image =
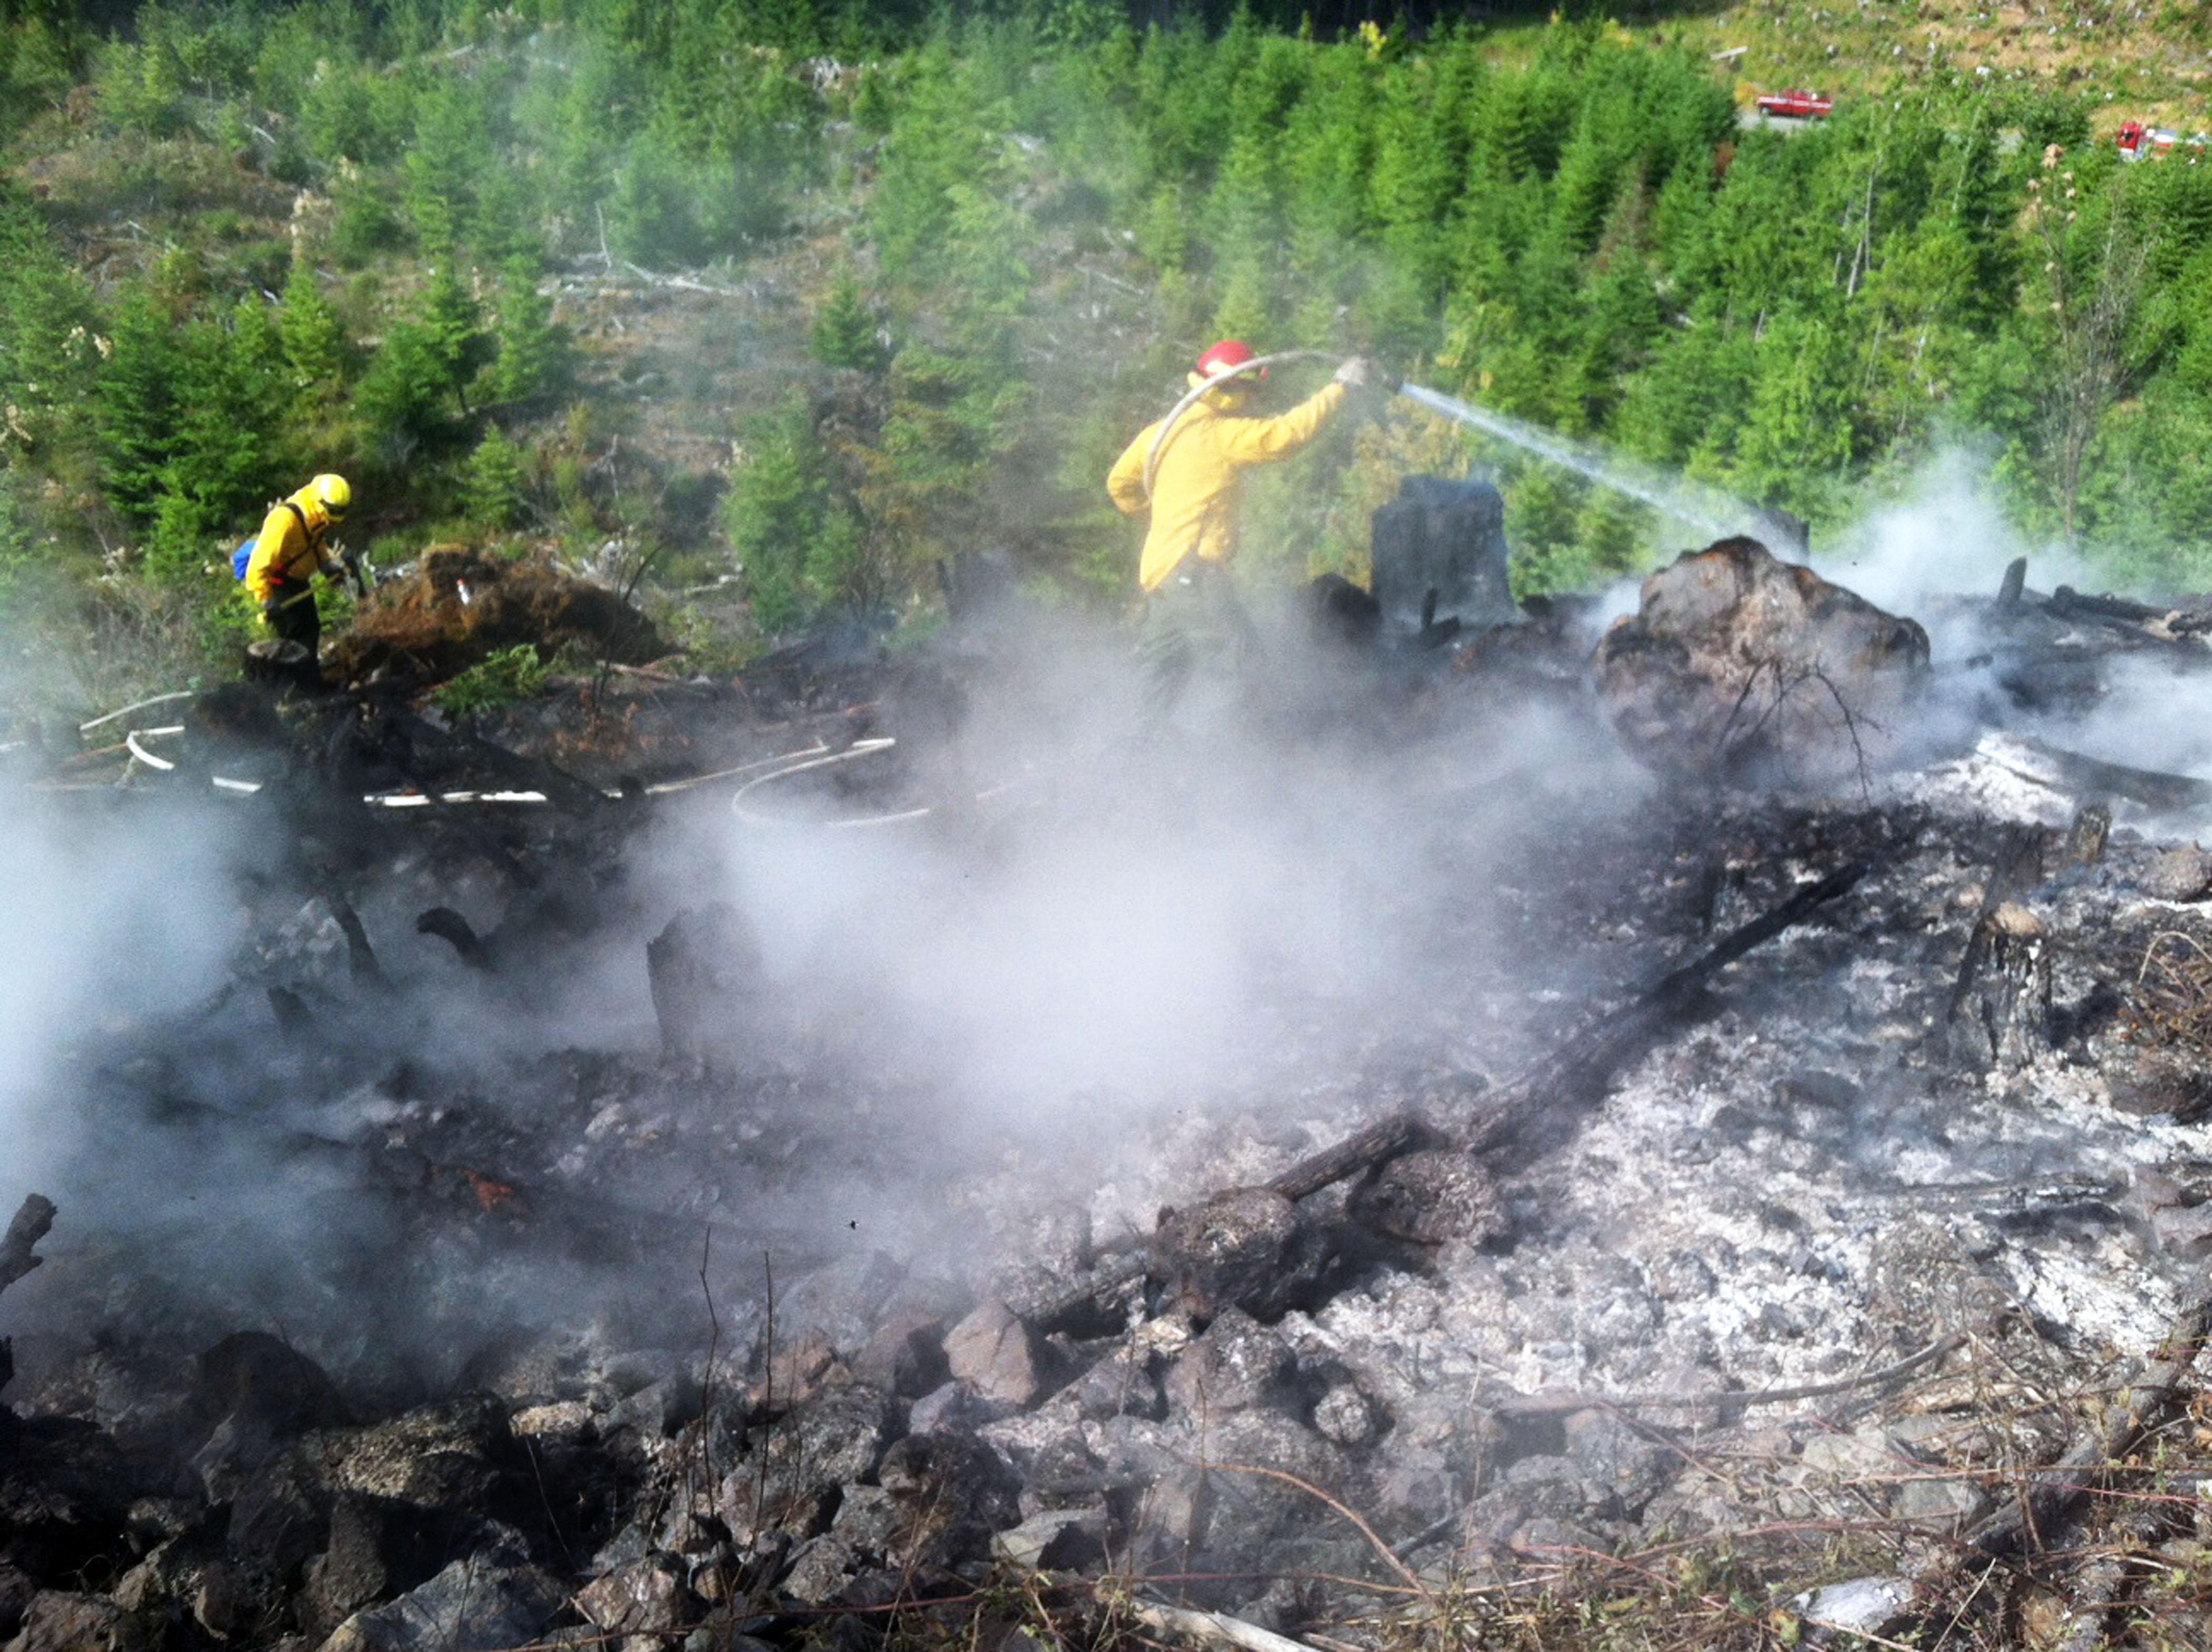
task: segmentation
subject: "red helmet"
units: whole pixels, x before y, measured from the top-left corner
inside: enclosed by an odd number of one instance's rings
[[[1216,378],[1255,360],[1255,352],[1243,341],[1230,339],[1217,343],[1199,356],[1194,371],[1202,379]],[[1264,379],[1267,370],[1263,366],[1255,373],[1241,376]]]

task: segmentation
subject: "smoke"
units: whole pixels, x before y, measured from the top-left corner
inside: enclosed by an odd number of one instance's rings
[[[988,799],[980,819],[930,818],[880,829],[840,828],[855,805],[824,797],[781,833],[733,824],[728,847],[733,895],[759,929],[781,991],[842,1010],[848,1038],[892,1065],[924,1071],[963,1125],[1069,1142],[1205,1105],[1212,1091],[1294,1093],[1364,1048],[1426,1024],[1429,1010],[1459,999],[1478,960],[1439,955],[1485,902],[1481,887],[1454,886],[1463,861],[1559,817],[1632,809],[1647,789],[1609,743],[1533,705],[1508,718],[1470,720],[1448,697],[1395,705],[1356,661],[1306,655],[1293,630],[1270,631],[1270,659],[1279,696],[1258,695],[1185,719],[1153,742],[1127,738],[1137,684],[1125,663],[1091,651],[1066,662],[1039,658],[982,685],[958,768]],[[1025,720],[1018,710],[1079,701],[1088,718]],[[1335,685],[1316,704],[1315,680]]]
[[[225,822],[207,810],[71,794],[45,798],[12,788],[0,791],[0,841],[8,847],[9,895],[0,905],[0,1135],[15,1197],[35,1189],[74,1197],[80,1192],[71,1152],[100,1122],[85,1110],[76,1058],[85,1047],[144,1020],[173,1012],[217,989],[228,977],[228,953],[236,938],[235,902],[227,896]]]
[[[1833,543],[1815,544],[1812,563],[1822,574],[1892,612],[1912,616],[1926,623],[1941,599],[1957,597],[1994,598],[2009,563],[2026,556],[2031,586],[2045,591],[2089,579],[2085,564],[2064,548],[2027,539],[2007,520],[1986,457],[1964,447],[1954,446],[1935,454],[1912,477],[1896,501],[1871,511],[1839,533]]]
[[[2093,624],[2038,623],[2034,600],[2063,586],[2096,592],[2105,584],[2095,568],[2067,548],[2024,535],[2007,520],[1984,454],[1957,446],[1933,457],[1895,502],[1875,510],[1814,552],[1813,565],[1826,576],[1891,611],[1916,617],[1929,633],[1936,677],[1923,709],[1923,754],[1963,754],[1989,729],[2003,730],[2102,761],[2212,781],[2212,681],[2194,649],[2145,647],[2131,653],[2130,632],[2102,633]],[[2063,820],[2081,800],[2021,783],[1974,793],[1981,805]],[[2030,613],[2018,624],[1992,620],[1993,603],[2010,563],[2024,559]],[[2140,815],[2140,805],[2112,799],[2121,819]]]

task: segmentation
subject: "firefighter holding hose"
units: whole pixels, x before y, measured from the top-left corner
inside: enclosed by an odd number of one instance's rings
[[[313,672],[319,646],[319,617],[312,580],[318,574],[331,581],[349,570],[349,563],[328,541],[331,530],[343,520],[351,501],[351,489],[343,477],[324,472],[269,508],[242,574],[247,592],[277,640],[301,643],[307,651],[307,668]]]
[[[1188,376],[1188,393],[1172,413],[1139,433],[1109,472],[1108,491],[1124,514],[1150,517],[1138,575],[1146,606],[1137,653],[1142,684],[1141,724],[1157,730],[1172,713],[1194,674],[1224,668],[1240,674],[1253,659],[1255,635],[1227,571],[1238,549],[1238,501],[1242,473],[1249,467],[1285,459],[1311,443],[1344,405],[1351,391],[1378,377],[1369,361],[1356,355],[1341,362],[1332,382],[1297,405],[1275,416],[1259,416],[1248,410],[1269,361],[1233,338],[1217,343],[1202,354]]]

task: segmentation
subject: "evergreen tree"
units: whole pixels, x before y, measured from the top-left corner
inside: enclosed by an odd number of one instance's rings
[[[495,423],[490,427],[469,459],[464,478],[464,508],[470,520],[482,528],[496,531],[514,526],[520,517],[525,495],[526,477],[523,450]]]
[[[814,358],[831,367],[873,372],[883,368],[890,355],[880,337],[877,319],[866,301],[856,276],[848,265],[840,270],[817,312],[809,338]]]
[[[468,390],[473,379],[492,354],[493,342],[483,329],[482,311],[453,259],[445,259],[433,268],[418,315],[441,374],[444,391],[453,398],[464,418],[470,413]]]
[[[571,350],[564,331],[552,323],[552,299],[540,291],[536,260],[520,255],[510,258],[502,269],[495,318],[495,351],[484,374],[485,389],[492,402],[501,404],[520,404],[562,392],[569,375]]]
[[[99,383],[98,418],[105,451],[108,494],[119,510],[142,526],[152,522],[176,433],[179,359],[169,318],[147,290],[137,288],[127,295],[116,313],[111,332],[111,353]]]
[[[258,299],[247,299],[223,321],[204,320],[190,323],[180,336],[176,390],[176,434],[162,481],[149,564],[161,577],[180,580],[194,578],[218,556],[221,541],[270,498],[275,480],[294,468],[278,441],[282,416],[289,400],[288,369],[276,327]]]
[[[279,325],[283,347],[294,389],[309,405],[325,406],[337,400],[345,388],[349,346],[337,313],[322,293],[311,269],[296,258],[284,290]]]

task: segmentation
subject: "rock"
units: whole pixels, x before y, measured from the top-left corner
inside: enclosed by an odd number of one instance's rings
[[[510,1431],[519,1438],[586,1441],[596,1431],[596,1419],[590,1407],[582,1400],[568,1400],[522,1407],[508,1418]]]
[[[941,1318],[918,1308],[894,1312],[868,1339],[853,1357],[853,1370],[862,1381],[898,1394],[918,1398],[936,1389],[949,1376],[949,1364],[944,1351],[945,1323]]]
[[[1968,1479],[1930,1474],[1911,1474],[1898,1485],[1893,1502],[1893,1513],[1898,1519],[1932,1527],[1951,1534],[1960,1533],[1987,1512],[1990,1505],[1986,1494]]]
[[[1031,1404],[1045,1386],[1046,1349],[1031,1328],[1001,1303],[993,1299],[984,1301],[945,1333],[944,1351],[952,1378],[969,1385],[983,1400],[1019,1408]]]
[[[801,1546],[781,1585],[781,1593],[802,1605],[820,1606],[835,1599],[846,1589],[866,1561],[850,1539],[833,1533],[817,1537]]]
[[[1327,1256],[1327,1243],[1290,1199],[1271,1188],[1246,1187],[1219,1193],[1194,1207],[1164,1213],[1151,1241],[1152,1275],[1161,1281],[1167,1305],[1205,1321],[1231,1305],[1241,1306],[1261,1319],[1278,1316],[1311,1288]]]
[[[1170,1370],[1163,1387],[1170,1404],[1196,1417],[1213,1417],[1251,1407],[1280,1394],[1295,1364],[1293,1351],[1280,1334],[1259,1324],[1241,1309],[1231,1307],[1220,1313]]]
[[[1326,1438],[1342,1447],[1355,1448],[1370,1443],[1380,1434],[1374,1406],[1355,1383],[1340,1381],[1328,1387],[1313,1406],[1312,1425]]]
[[[693,1631],[682,1644],[683,1652],[777,1652],[771,1643],[745,1631],[745,1625],[759,1625],[763,1620],[751,1616],[737,1617],[715,1616]]]
[[[323,1643],[319,1652],[495,1652],[537,1641],[566,1602],[567,1594],[552,1576],[500,1548],[451,1564],[424,1584],[389,1603],[350,1617]]]
[[[130,1564],[125,1521],[135,1493],[130,1468],[109,1436],[92,1424],[72,1418],[37,1417],[18,1419],[0,1407],[0,1538],[7,1560],[36,1578],[64,1578],[83,1572],[111,1576]]]
[[[870,1478],[889,1439],[890,1415],[886,1397],[878,1389],[857,1384],[825,1390],[757,1435],[744,1460],[722,1479],[714,1509],[741,1545],[759,1542],[783,1534],[802,1534],[819,1529],[842,1487]]]
[[[302,1620],[327,1635],[354,1613],[420,1585],[435,1575],[449,1550],[446,1540],[454,1520],[443,1510],[427,1512],[417,1505],[350,1491],[337,1494],[331,1509],[328,1547],[308,1564],[303,1593]]]
[[[972,1435],[937,1433],[908,1436],[890,1446],[878,1473],[881,1488],[893,1498],[898,1524],[887,1557],[921,1571],[948,1571],[969,1561],[986,1558],[993,1534],[1019,1521],[1021,1480],[1006,1458]]]
[[[35,1580],[13,1565],[0,1561],[0,1637],[11,1637],[16,1633],[31,1603],[39,1592]]]
[[[1468,1152],[1442,1149],[1412,1151],[1388,1161],[1356,1187],[1349,1203],[1349,1214],[1357,1221],[1389,1237],[1416,1244],[1437,1245],[1451,1240],[1478,1243],[1502,1236],[1508,1230],[1510,1220],[1492,1175]]]
[[[2145,894],[2157,899],[2179,902],[2192,902],[2203,900],[2212,889],[2212,854],[2194,843],[2171,847],[2156,856],[2141,876],[2140,885]]]
[[[879,1485],[849,1485],[843,1489],[830,1530],[870,1563],[880,1560],[895,1544],[902,1522],[898,1499],[891,1491]]]
[[[807,1328],[787,1339],[779,1338],[779,1345],[769,1354],[760,1378],[745,1388],[745,1401],[750,1411],[771,1416],[781,1415],[808,1400],[834,1381],[847,1380],[850,1375],[838,1361],[836,1348],[829,1334],[817,1328]]]
[[[909,1430],[916,1434],[945,1430],[970,1432],[1012,1414],[1013,1407],[982,1398],[969,1383],[954,1382],[943,1384],[914,1403],[909,1418]]]
[[[1098,1430],[1109,1476],[1143,1489],[1140,1544],[1156,1561],[1175,1558],[1178,1567],[1192,1573],[1256,1576],[1274,1572],[1289,1546],[1310,1537],[1337,1516],[1306,1487],[1344,1488],[1352,1478],[1344,1453],[1291,1415],[1273,1409],[1255,1408],[1213,1418],[1185,1418],[1158,1426],[1121,1418]]]
[[[1651,1500],[1670,1483],[1681,1458],[1678,1449],[1658,1441],[1613,1412],[1593,1410],[1575,1413],[1565,1424],[1566,1455],[1585,1480],[1602,1491],[1607,1502],[1598,1509],[1606,1519],[1638,1520]]]
[[[1808,1622],[1835,1633],[1869,1637],[1888,1637],[1902,1631],[1917,1613],[1921,1603],[1921,1589],[1911,1579],[1899,1576],[1872,1576],[1831,1585],[1797,1596],[1790,1603]]]
[[[352,1420],[331,1380],[313,1361],[271,1335],[246,1331],[225,1338],[199,1356],[187,1406],[211,1428],[223,1418],[237,1419],[270,1440],[289,1441],[312,1430],[340,1426]]]
[[[120,1607],[109,1600],[90,1594],[55,1591],[40,1591],[30,1601],[15,1638],[9,1643],[6,1652],[133,1652],[142,1642],[131,1632],[130,1622]]]
[[[1033,1515],[1017,1526],[997,1534],[993,1540],[993,1553],[1004,1563],[1024,1570],[1079,1569],[1103,1558],[1107,1521],[1103,1508],[1049,1509]]]
[[[2186,1165],[2144,1165],[2135,1166],[2131,1202],[2148,1221],[2160,1247],[2175,1256],[2198,1258],[2212,1253],[2212,1192]]]
[[[478,1393],[421,1407],[370,1428],[315,1436],[311,1455],[330,1487],[435,1508],[481,1506],[488,1500],[502,1472],[502,1460],[512,1447],[506,1406],[495,1395]]]
[[[573,1600],[576,1610],[594,1625],[611,1635],[669,1635],[678,1632],[697,1619],[702,1606],[689,1589],[689,1567],[676,1557],[657,1552],[611,1570],[586,1586]]]
[[[1153,1360],[1146,1349],[1118,1340],[1107,1353],[1091,1362],[1081,1376],[1050,1403],[1056,1406],[1064,1402],[1084,1417],[1098,1419],[1125,1413],[1158,1419],[1165,1413],[1161,1386],[1152,1375]]]
[[[234,1569],[218,1561],[211,1561],[201,1568],[188,1600],[193,1620],[217,1640],[228,1640],[246,1625],[255,1605],[253,1592],[246,1579]]]
[[[298,1449],[275,1461],[240,1490],[232,1503],[227,1537],[228,1552],[240,1563],[285,1578],[326,1544],[328,1529],[327,1496]]]
[[[1618,620],[1601,641],[1593,665],[1598,695],[1627,750],[1654,768],[1689,779],[1722,778],[1818,786],[1855,779],[1898,756],[1929,664],[1929,640],[1917,623],[1888,614],[1802,566],[1780,562],[1756,540],[1736,537],[1682,557],[1644,580],[1639,613]]]

